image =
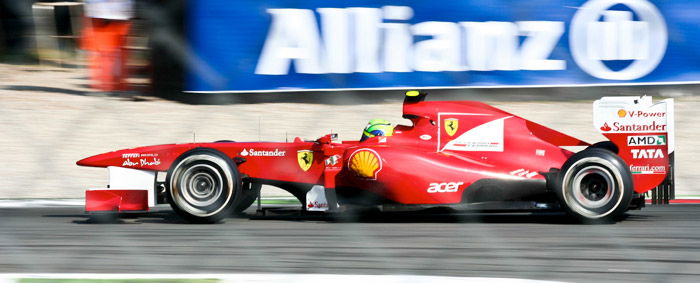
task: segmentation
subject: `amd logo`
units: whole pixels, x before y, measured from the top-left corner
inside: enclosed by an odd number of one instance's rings
[[[666,145],[666,136],[660,135],[650,135],[648,136],[628,136],[627,138],[627,142],[628,146],[657,146]]]

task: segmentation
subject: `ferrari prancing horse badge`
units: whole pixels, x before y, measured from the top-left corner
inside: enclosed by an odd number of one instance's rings
[[[297,155],[298,163],[302,170],[306,171],[311,167],[313,159],[313,151],[311,150],[299,150],[298,152],[297,150]]]
[[[458,127],[458,119],[453,118],[449,118],[444,120],[444,127],[446,132],[449,136],[453,136],[457,131]]]

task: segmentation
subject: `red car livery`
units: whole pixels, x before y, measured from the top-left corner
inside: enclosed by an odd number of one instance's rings
[[[78,161],[77,165],[110,168],[110,184],[108,188],[87,190],[85,209],[89,212],[122,211],[144,211],[158,203],[168,202],[176,212],[191,222],[216,223],[232,213],[249,207],[257,197],[262,184],[272,185],[288,191],[303,203],[306,210],[341,211],[346,205],[378,206],[384,209],[419,209],[438,206],[460,209],[526,209],[563,209],[579,220],[590,222],[614,220],[627,210],[643,206],[643,193],[657,186],[668,173],[668,125],[672,125],[664,108],[658,112],[629,109],[629,100],[598,100],[594,123],[611,141],[591,144],[482,103],[471,101],[425,101],[426,93],[409,90],[404,100],[403,117],[411,121],[411,125],[396,125],[393,135],[372,137],[364,141],[336,141],[333,133],[309,142],[298,138],[291,142],[222,142],[158,145],[121,150],[97,155]],[[562,148],[564,146],[583,146],[587,148],[576,153]],[[157,178],[159,172],[165,175],[164,181]]]

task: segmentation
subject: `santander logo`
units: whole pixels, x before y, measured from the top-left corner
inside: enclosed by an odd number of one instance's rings
[[[310,202],[307,206],[307,208],[328,208],[328,203],[320,203],[316,201],[312,202]]]
[[[612,130],[612,129],[607,123],[607,122],[600,128],[603,131],[607,131],[605,132]]]

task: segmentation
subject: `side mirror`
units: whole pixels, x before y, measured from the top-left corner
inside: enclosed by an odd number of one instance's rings
[[[338,134],[336,133],[330,133],[332,134],[328,134],[316,140],[317,143],[324,144],[328,144],[330,143],[338,140]]]

